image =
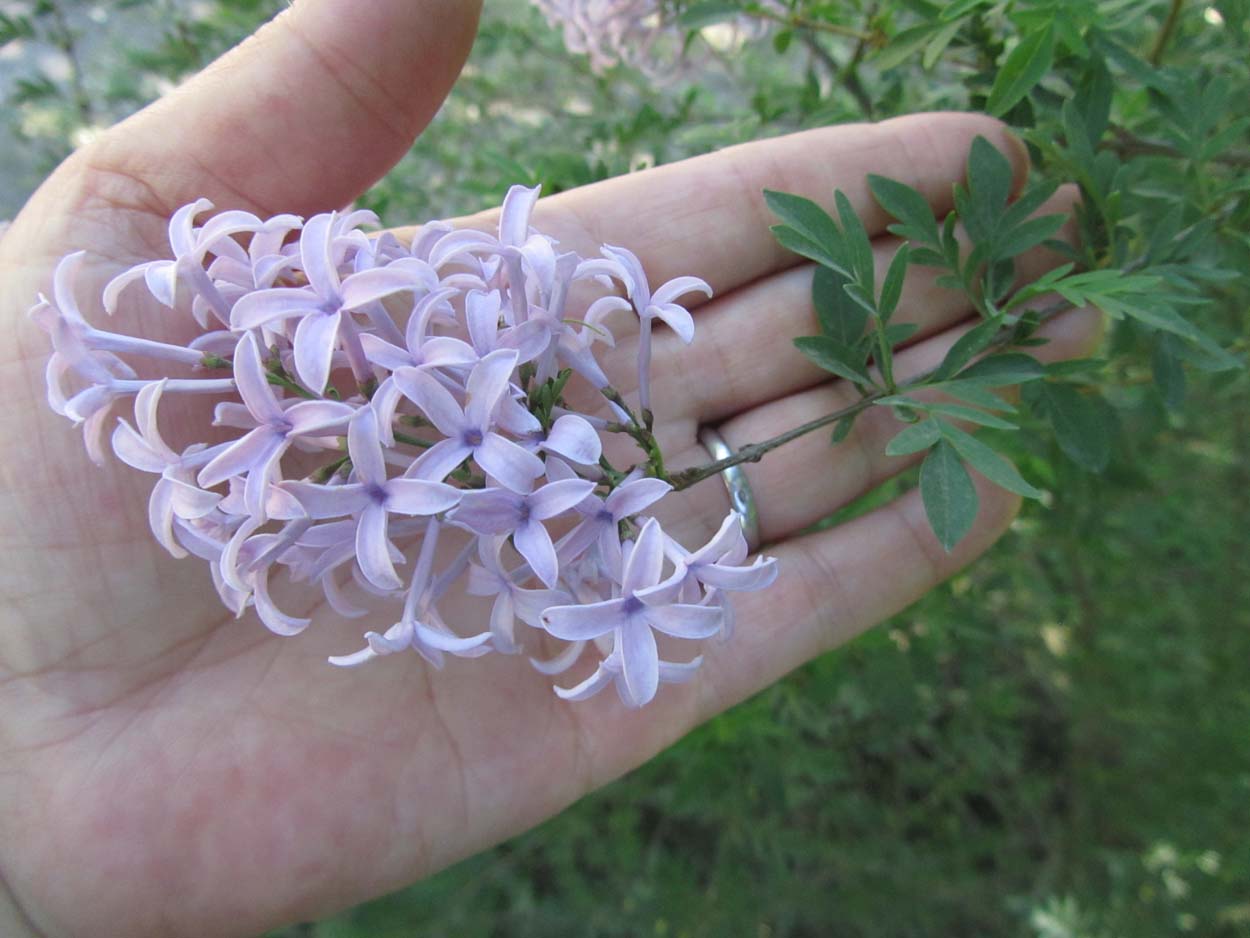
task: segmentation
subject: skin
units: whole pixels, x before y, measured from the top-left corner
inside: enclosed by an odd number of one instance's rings
[[[904,469],[912,461],[883,456],[884,443],[900,426],[886,412],[870,412],[837,448],[819,432],[748,467],[769,552],[780,559],[780,581],[741,600],[734,640],[708,644],[704,669],[691,685],[662,688],[655,703],[639,713],[624,710],[611,692],[575,706],[557,700],[548,679],[498,654],[471,662],[453,660],[441,673],[413,655],[395,655],[363,670],[333,670],[324,657],[358,648],[365,628],[384,631],[394,611],[353,623],[287,593],[291,612],[309,611],[313,626],[295,640],[269,635],[250,613],[236,621],[220,606],[203,565],[174,562],[151,538],[145,515],[149,479],[112,460],[103,469],[90,465],[78,434],[44,404],[44,335],[24,316],[57,260],[70,250],[90,252],[83,303],[92,318],[104,316],[85,301],[120,267],[167,254],[166,217],[180,205],[204,194],[218,207],[307,214],[343,206],[394,164],[440,105],[473,39],[476,6],[466,0],[357,0],[348,22],[330,0],[302,0],[206,72],[77,153],[32,198],[0,244],[0,311],[9,340],[0,346],[0,925],[7,936],[246,936],[289,921],[316,918],[413,881],[540,822],[681,738],[687,730],[899,610],[984,552],[1007,527],[1019,506],[1013,496],[979,483],[982,509],[973,531],[947,555],[928,530],[917,492],[835,529],[799,537],[795,532]],[[700,423],[719,423],[731,446],[773,435],[853,400],[853,390],[826,381],[789,344],[792,336],[814,332],[809,270],[777,247],[760,192],[765,186],[806,195],[830,206],[835,187],[847,191],[887,263],[895,245],[867,191],[865,173],[895,175],[926,193],[940,216],[978,133],[1011,155],[1021,173],[1024,153],[997,122],[976,115],[922,114],[872,126],[833,127],[735,148],[586,188],[540,202],[534,223],[572,249],[589,252],[600,242],[630,246],[640,255],[654,286],[679,273],[706,278],[717,297],[696,310],[696,345],[688,349],[661,330],[653,369],[658,431],[675,467],[707,459],[694,440]],[[897,365],[901,378],[936,363],[970,320],[968,307],[920,268],[911,272],[898,318],[922,325]],[[715,478],[666,501],[661,520],[688,545],[699,545],[728,508],[723,486]],[[1088,353],[1098,337],[1098,319],[1088,311],[1066,313],[1047,327],[1046,360]],[[111,325],[119,331],[187,337],[184,324],[132,300]],[[633,339],[622,327],[607,369],[625,393],[633,390]],[[449,602],[445,617],[468,633],[478,612]],[[181,423],[204,413],[161,411],[175,441]],[[1058,260],[1037,253],[1024,262],[1034,276]],[[1065,211],[1073,196],[1063,192],[1049,210]],[[573,683],[591,666],[585,661],[561,682]],[[464,222],[489,227],[489,214]]]

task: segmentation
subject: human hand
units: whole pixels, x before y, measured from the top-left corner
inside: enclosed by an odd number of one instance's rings
[[[748,468],[766,538],[783,571],[772,590],[740,599],[738,635],[710,651],[695,683],[665,691],[643,712],[627,711],[608,695],[574,706],[556,699],[548,679],[501,655],[435,672],[413,655],[373,662],[367,673],[329,669],[324,658],[357,646],[362,627],[315,608],[306,634],[288,641],[226,614],[201,567],[175,564],[150,537],[143,477],[115,463],[98,470],[85,460],[79,439],[43,406],[44,338],[23,316],[61,254],[86,249],[96,286],[122,267],[159,253],[169,212],[202,194],[225,208],[311,213],[344,205],[392,163],[435,110],[467,51],[476,10],[454,0],[427,3],[419,17],[404,0],[361,2],[347,24],[324,2],[306,0],[202,76],[71,158],[35,196],[0,243],[0,308],[17,339],[3,352],[5,534],[0,669],[0,870],[34,926],[48,935],[245,935],[282,922],[313,917],[387,891],[532,825],[654,754],[696,724],[914,600],[986,548],[1014,515],[1014,499],[987,486],[977,527],[950,556],[929,535],[916,492],[834,530],[799,537],[795,532],[900,471],[909,461],[879,456],[896,422],[886,413],[864,415],[848,443],[833,448],[817,433]],[[604,241],[634,248],[655,283],[688,272],[710,281],[718,297],[698,309],[699,339],[689,350],[667,334],[656,337],[653,390],[659,440],[678,466],[707,461],[694,439],[699,424],[718,422],[731,445],[753,442],[850,402],[854,391],[829,383],[792,348],[790,338],[811,330],[810,271],[774,245],[760,193],[764,186],[802,193],[827,205],[841,187],[871,227],[883,263],[895,248],[864,181],[867,171],[898,177],[925,193],[940,214],[977,133],[1017,155],[999,124],[969,115],[925,115],[877,125],[833,128],[766,141],[578,190],[539,203],[535,224],[576,251]],[[915,269],[897,316],[922,326],[897,364],[902,377],[935,364],[973,311]],[[666,502],[665,528],[700,543],[726,512],[724,487],[712,479]],[[1083,351],[1096,333],[1096,317],[1076,312],[1051,322],[1043,358]],[[633,342],[623,335],[605,365],[622,392],[634,387]],[[176,325],[156,307],[131,310],[130,330],[163,338]],[[1038,253],[1024,261],[1034,275],[1052,261]]]

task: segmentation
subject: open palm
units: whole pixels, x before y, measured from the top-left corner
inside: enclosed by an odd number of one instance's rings
[[[202,566],[174,561],[151,538],[145,511],[149,480],[113,461],[101,470],[89,464],[77,435],[43,405],[44,337],[23,315],[62,254],[85,249],[94,286],[127,265],[162,254],[166,218],[178,205],[205,195],[222,208],[309,213],[343,206],[392,165],[442,102],[472,41],[477,9],[463,0],[359,0],[346,22],[326,0],[304,0],[190,83],[75,155],[50,178],[0,241],[0,309],[11,339],[0,352],[0,529],[0,925],[6,884],[31,929],[47,935],[247,935],[298,918],[315,917],[397,887],[534,824],[646,759],[705,719],[913,601],[990,545],[1014,515],[1014,498],[983,486],[979,523],[954,554],[945,554],[927,529],[916,492],[831,531],[795,533],[905,468],[908,460],[881,456],[893,417],[868,413],[838,448],[816,433],[749,467],[765,538],[782,567],[776,586],[738,600],[740,626],[733,640],[710,649],[694,683],[664,689],[643,712],[627,711],[609,694],[579,705],[559,701],[546,678],[501,654],[433,671],[416,655],[396,655],[359,670],[330,669],[324,658],[357,648],[364,628],[385,629],[391,619],[348,623],[317,607],[303,636],[285,640],[224,611]],[[708,280],[717,296],[697,309],[698,339],[689,349],[665,333],[656,340],[653,393],[659,439],[677,467],[707,460],[694,438],[700,424],[717,423],[732,446],[757,441],[850,402],[855,390],[829,383],[792,348],[792,337],[813,331],[809,271],[773,243],[760,190],[792,190],[827,204],[841,187],[867,222],[883,264],[896,247],[865,186],[868,171],[895,176],[920,189],[942,213],[976,134],[1018,154],[996,122],[970,115],[926,114],[874,126],[846,126],[769,140],[589,187],[539,202],[534,224],[578,252],[604,242],[635,249],[654,284],[687,272]],[[898,368],[915,372],[934,365],[973,313],[963,300],[914,271],[897,316],[921,325]],[[712,479],[666,502],[665,527],[690,544],[707,537],[728,508],[723,485]],[[1052,321],[1043,357],[1064,357],[1089,347],[1097,319],[1080,311]],[[163,337],[178,327],[157,307],[128,310],[121,331]],[[605,364],[619,389],[633,389],[633,341],[623,336]],[[444,617],[474,632],[476,611],[447,604]],[[1024,260],[1037,273],[1050,261],[1040,253]]]

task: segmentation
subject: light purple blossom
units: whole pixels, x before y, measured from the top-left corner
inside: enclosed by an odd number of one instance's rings
[[[662,683],[688,680],[700,663],[660,660],[654,630],[692,640],[726,632],[734,620],[730,592],[763,588],[776,576],[773,560],[751,560],[733,516],[707,544],[691,552],[641,515],[671,490],[645,452],[639,469],[619,471],[604,457],[603,437],[626,413],[615,401],[581,412],[562,397],[570,381],[603,392],[608,381],[595,352],[614,341],[603,320],[617,310],[634,308],[645,335],[658,317],[689,339],[694,320],[675,300],[706,283],[679,277],[653,292],[635,255],[615,247],[588,261],[531,226],[538,190],[514,187],[505,199],[497,234],[425,225],[407,248],[389,233],[369,237],[358,226],[378,221],[369,211],[259,219],[245,212],[224,212],[195,224],[211,204],[201,200],[178,211],[169,226],[173,258],[147,261],[113,276],[96,300],[109,312],[152,300],[196,321],[203,331],[184,345],[98,328],[79,305],[86,256],[70,254],[56,267],[49,298],[42,293],[30,314],[52,340],[46,375],[50,408],[82,426],[88,454],[102,462],[105,428],[114,410],[133,405],[133,419],[116,420],[111,446],[118,459],[154,477],[148,508],[154,539],[172,554],[202,559],[224,606],[237,616],[252,608],[269,631],[289,637],[309,628],[316,605],[341,618],[365,617],[378,602],[403,602],[397,621],[383,631],[366,631],[364,648],[330,660],[346,667],[411,649],[438,667],[446,657],[521,652],[535,636],[567,642],[547,658],[524,655],[544,677],[565,674],[596,654],[594,673],[559,695],[581,700],[612,683],[628,706],[642,706]],[[190,442],[178,451],[162,436],[161,408],[172,395],[208,395],[214,429],[190,427]],[[481,623],[445,621],[438,607],[451,589],[490,599],[490,614]],[[649,350],[643,348],[639,386],[646,409]],[[351,368],[352,387],[331,386],[331,372]],[[397,570],[416,555],[406,586]]]

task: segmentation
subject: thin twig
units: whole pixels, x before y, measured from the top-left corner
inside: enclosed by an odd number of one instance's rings
[[[1172,0],[1168,13],[1154,43],[1149,59],[1152,65],[1159,66],[1177,25],[1184,0]]]

